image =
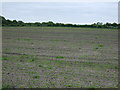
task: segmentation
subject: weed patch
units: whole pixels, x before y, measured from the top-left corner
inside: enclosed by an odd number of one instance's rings
[[[29,41],[33,39],[28,38],[18,38],[15,40],[22,41]]]
[[[39,79],[41,77],[39,76],[33,76],[34,79]]]
[[[9,60],[9,57],[2,57],[2,60]]]
[[[104,45],[100,44],[99,43],[98,47],[104,47]]]
[[[20,59],[29,60],[27,61],[32,62],[38,59],[36,56],[32,55],[22,55],[21,54]]]
[[[2,86],[2,90],[4,90],[8,88],[13,88],[13,86],[8,84],[3,84]]]
[[[58,56],[55,58],[59,59],[63,59],[65,57],[61,56]]]
[[[41,65],[40,63],[39,67],[45,68],[52,69],[52,66],[48,65]]]

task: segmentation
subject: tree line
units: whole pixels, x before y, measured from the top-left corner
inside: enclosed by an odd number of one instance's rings
[[[86,25],[88,24],[84,25],[70,24],[59,23],[55,23],[51,21],[45,22],[43,22],[39,23],[41,22],[30,23],[26,23],[22,21],[13,20],[5,19],[5,17],[1,16],[0,17],[0,21],[3,21],[1,22],[0,22],[2,27],[3,26],[36,26],[40,27],[38,26],[43,27],[47,27],[45,26],[54,27],[81,27],[96,28],[118,28],[120,25],[120,24],[114,23],[108,23],[108,22],[104,24],[100,22],[94,23],[90,25]]]

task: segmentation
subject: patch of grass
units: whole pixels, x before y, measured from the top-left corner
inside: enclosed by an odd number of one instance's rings
[[[96,47],[95,50],[96,48],[96,50],[100,48]]]
[[[115,69],[119,69],[119,67],[117,66],[115,66]]]
[[[79,85],[78,85],[69,84],[64,86],[67,88],[76,88],[81,87]]]
[[[27,72],[30,74],[36,74],[36,72]]]
[[[1,51],[5,52],[9,52],[10,50],[10,48],[3,48],[3,50]]]
[[[73,87],[73,85],[64,85],[67,87]]]
[[[65,42],[67,40],[49,40],[52,41],[57,41],[55,42],[60,41],[64,41]]]
[[[39,65],[39,67],[43,67],[43,65]]]
[[[56,67],[62,67],[63,63],[64,64],[68,62],[61,60],[51,60],[53,61],[49,60],[39,60],[38,64],[40,68],[41,67],[48,69],[52,69]]]
[[[104,45],[103,44],[99,44],[98,47],[104,47]]]
[[[94,89],[98,87],[94,86],[90,85],[90,86],[84,88],[89,88],[89,90],[96,90]]]
[[[33,58],[28,61],[32,62],[35,61],[35,58]]]
[[[69,77],[64,76],[64,79],[67,79]]]
[[[88,67],[90,67],[96,70],[101,70],[106,69],[110,68],[108,69],[119,69],[117,68],[119,67],[114,64],[101,64],[89,62],[83,62],[85,63],[81,63],[80,66],[85,67],[83,66]]]
[[[98,44],[100,45],[96,45],[98,46],[94,49],[96,50],[101,48],[105,46],[102,44]]]
[[[45,68],[52,69],[52,66],[48,65],[41,65],[40,63],[39,67]]]
[[[39,67],[47,68],[46,67],[48,66],[46,65],[41,65],[40,63]]]
[[[29,41],[33,39],[28,38],[18,38],[15,40],[24,41]]]
[[[9,57],[2,57],[2,60],[9,60]]]
[[[65,57],[61,56],[56,56],[57,59],[63,59]]]
[[[111,49],[114,47],[110,46],[108,47]]]
[[[41,77],[39,76],[33,76],[34,79],[39,79]]]
[[[21,55],[20,58],[21,59],[25,61],[26,60],[30,62],[32,62],[38,59],[36,56],[32,55]]]
[[[0,57],[0,60],[2,60],[2,57]]]
[[[90,57],[87,55],[83,55],[78,58],[80,59],[81,58]]]
[[[34,88],[31,86],[29,86],[29,88]]]
[[[29,55],[20,55],[21,60],[22,59],[29,58]]]
[[[14,87],[8,84],[3,84],[2,86],[2,90],[6,90],[8,88],[12,88]]]

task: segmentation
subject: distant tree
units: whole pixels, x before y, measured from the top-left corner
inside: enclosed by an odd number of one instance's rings
[[[32,23],[25,23],[25,26],[32,26]]]
[[[118,29],[120,29],[120,23],[118,23]]]
[[[34,26],[41,26],[41,23],[40,22],[36,22],[35,21]]]
[[[68,27],[73,27],[73,25],[71,24],[64,24]]]
[[[114,24],[110,23],[107,22],[105,25],[107,28],[118,28],[118,24],[116,23],[112,23]]]
[[[98,24],[94,23],[90,25],[93,27],[97,27],[97,25]]]
[[[15,20],[12,21],[12,26],[18,26],[18,22]]]
[[[117,27],[118,26],[117,23],[113,23],[112,26]]]
[[[59,26],[57,27],[61,26],[59,27],[63,26],[61,27],[67,26],[65,24],[61,23],[55,23],[54,26]]]
[[[46,25],[50,26],[54,26],[55,24],[51,21],[50,21],[46,23],[48,24]]]
[[[25,26],[25,25],[23,21],[18,21],[18,26]]]
[[[2,21],[2,25],[5,26],[11,26],[12,25],[12,21],[8,19],[4,21]]]
[[[104,25],[100,22],[97,22],[97,25]]]
[[[103,23],[99,22],[97,22],[96,27],[98,28],[102,28]]]
[[[5,21],[6,19],[4,17],[0,16],[0,20]]]
[[[42,26],[48,26],[48,23],[46,22],[42,22]]]
[[[120,23],[118,24],[114,22],[115,23],[108,23],[108,22],[104,24],[100,22],[94,23],[90,25],[84,24],[86,25],[81,25],[71,24],[57,23],[52,22],[52,21],[45,22],[39,23],[41,22],[29,23],[25,23],[22,21],[18,21],[14,20],[12,21],[8,19],[7,20],[2,16],[0,16],[0,22],[1,20],[0,25],[1,27],[1,25],[4,26],[44,26],[42,27],[49,26],[64,27],[81,27],[96,28],[120,28]]]
[[[0,26],[3,26],[1,25],[5,26],[6,20],[4,17],[0,16]]]
[[[111,26],[111,23],[108,23],[107,21],[106,26]]]

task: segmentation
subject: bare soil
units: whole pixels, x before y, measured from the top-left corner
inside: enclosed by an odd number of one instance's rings
[[[3,88],[11,87],[14,88],[82,88],[117,88],[118,86],[118,30],[110,29],[98,29],[84,28],[52,27],[3,27],[3,41],[2,46],[3,44],[2,70]]]

